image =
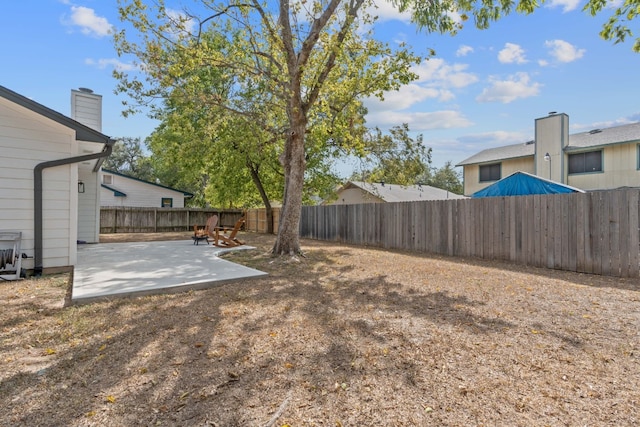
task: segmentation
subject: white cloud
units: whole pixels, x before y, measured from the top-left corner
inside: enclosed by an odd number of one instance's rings
[[[469,53],[473,53],[474,51],[473,47],[465,45],[461,45],[457,50],[456,52],[456,56],[459,57],[463,57],[469,54]]]
[[[109,36],[112,32],[113,28],[106,18],[102,17],[96,15],[93,9],[81,6],[71,6],[71,15],[69,20],[65,20],[66,24],[80,27],[82,33],[88,35],[99,37]]]
[[[576,9],[580,3],[580,0],[550,0],[549,3],[546,3],[546,7],[552,8],[557,7],[562,7],[563,11],[563,12],[567,12],[572,11]]]
[[[524,143],[531,138],[520,132],[494,131],[488,132],[463,136],[458,138],[458,141],[468,148],[471,148],[481,146],[485,148],[502,146],[520,143]]]
[[[372,126],[377,126],[383,129],[392,127],[403,123],[407,123],[412,131],[422,131],[438,129],[465,128],[474,124],[457,111],[447,110],[434,112],[380,112],[367,115],[367,123]]]
[[[400,13],[397,7],[392,5],[388,0],[375,0],[375,6],[367,11],[375,16],[379,16],[379,21],[383,22],[385,21],[398,20],[407,23],[411,22],[411,14],[408,12]]]
[[[525,56],[524,51],[519,45],[511,43],[506,43],[504,48],[498,53],[498,60],[502,63],[513,63],[522,64],[527,62]]]
[[[95,60],[88,58],[84,61],[86,65],[94,66],[99,69],[104,69],[109,67],[113,67],[116,71],[130,71],[138,68],[132,64],[128,64],[120,61],[117,59],[101,59]]]
[[[567,42],[562,40],[554,40],[550,41],[546,41],[545,44],[546,47],[550,48],[550,55],[554,57],[557,61],[565,63],[572,62],[582,57],[586,51],[585,49],[579,49]]]
[[[640,113],[636,113],[626,117],[622,117],[612,120],[594,122],[587,124],[582,124],[578,123],[574,124],[571,124],[571,128],[573,131],[580,132],[588,131],[594,129],[606,129],[606,128],[636,123],[640,120]]]
[[[397,110],[403,110],[408,108],[415,104],[423,101],[427,99],[434,99],[440,97],[442,94],[440,90],[433,88],[424,87],[416,84],[408,84],[403,86],[397,91],[384,92],[384,101],[372,97],[365,100],[365,105],[370,112]]]
[[[506,80],[499,80],[495,78],[490,78],[491,87],[484,89],[482,93],[475,99],[479,102],[496,102],[509,103],[519,99],[526,98],[538,95],[542,85],[531,81],[528,73],[521,72],[511,76]]]
[[[444,87],[462,88],[479,81],[476,75],[464,71],[468,68],[468,64],[448,64],[442,59],[432,59],[423,61],[420,65],[412,67],[411,71],[417,74],[418,78],[417,82],[427,83]]]

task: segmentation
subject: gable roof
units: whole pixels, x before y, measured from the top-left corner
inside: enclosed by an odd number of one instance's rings
[[[418,185],[406,186],[384,183],[371,183],[359,181],[348,181],[338,192],[352,188],[358,188],[371,194],[387,202],[398,202],[415,201],[434,200],[461,199],[467,197],[453,193],[449,191],[426,185]]]
[[[578,192],[584,193],[584,191],[574,187],[551,181],[522,171],[518,171],[494,183],[487,187],[472,194],[472,198],[487,197],[516,196],[542,194],[556,194]]]
[[[599,147],[609,145],[627,143],[636,141],[640,143],[640,122],[630,124],[617,126],[603,129],[596,129],[589,131],[571,134],[569,136],[568,145],[563,149],[567,152]],[[473,164],[485,163],[521,157],[533,156],[535,153],[535,140],[524,143],[486,149],[456,164],[456,166],[463,166]]]
[[[464,160],[455,166],[462,166],[472,164],[483,163],[500,160],[518,158],[522,157],[533,156],[535,152],[535,145],[533,141],[528,141],[530,142],[516,144],[505,146],[486,149]]]
[[[116,171],[111,170],[102,168],[103,172],[106,173],[122,177],[143,183],[151,185],[165,189],[178,192],[183,194],[186,198],[190,198],[194,196],[192,193],[184,191],[152,182],[129,176]],[[114,196],[126,196],[126,194],[121,191],[116,189],[112,186],[107,186],[103,184],[102,187],[114,192]],[[121,194],[116,194],[116,192],[119,193]]]
[[[12,102],[71,129],[75,130],[76,134],[76,140],[81,141],[110,144],[111,138],[81,123],[51,109],[19,94],[10,90],[5,87],[0,85],[0,97],[4,98]]]
[[[593,148],[607,145],[634,142],[640,142],[640,122],[636,123],[601,129],[595,129],[590,131],[569,135],[569,143],[565,150],[570,151],[586,148]]]

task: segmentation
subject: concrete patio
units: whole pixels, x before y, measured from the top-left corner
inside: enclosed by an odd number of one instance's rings
[[[106,243],[79,245],[77,263],[74,269],[71,302],[75,304],[87,303],[106,298],[124,297],[184,291],[211,287],[221,283],[258,277],[266,276],[266,273],[218,258],[219,254],[229,251],[255,249],[249,246],[242,246],[227,249],[204,244],[194,245],[190,239],[173,241],[122,243]]]

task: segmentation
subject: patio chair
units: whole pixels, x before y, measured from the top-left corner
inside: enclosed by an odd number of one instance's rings
[[[242,226],[245,222],[245,217],[243,216],[236,222],[233,228],[223,227],[215,227],[213,233],[209,235],[213,238],[213,245],[220,247],[234,247],[244,245],[244,242],[240,241],[236,236],[238,232]]]
[[[213,215],[208,219],[204,229],[197,225],[194,225],[194,234],[192,237],[195,245],[198,245],[200,241],[205,240],[209,245],[209,237],[211,237],[212,230],[215,228],[218,222],[218,215]]]

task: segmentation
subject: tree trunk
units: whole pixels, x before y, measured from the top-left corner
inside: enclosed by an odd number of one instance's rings
[[[305,157],[304,142],[306,126],[306,118],[298,109],[298,114],[292,114],[292,125],[287,139],[282,159],[285,175],[285,182],[284,197],[278,233],[273,249],[275,255],[300,254],[299,234],[305,166]]]
[[[258,169],[259,169],[259,165],[254,165],[248,157],[246,163],[246,164],[250,172],[252,179],[258,190],[266,210],[267,232],[269,234],[274,234],[273,219],[273,210],[268,196],[261,181]]]

